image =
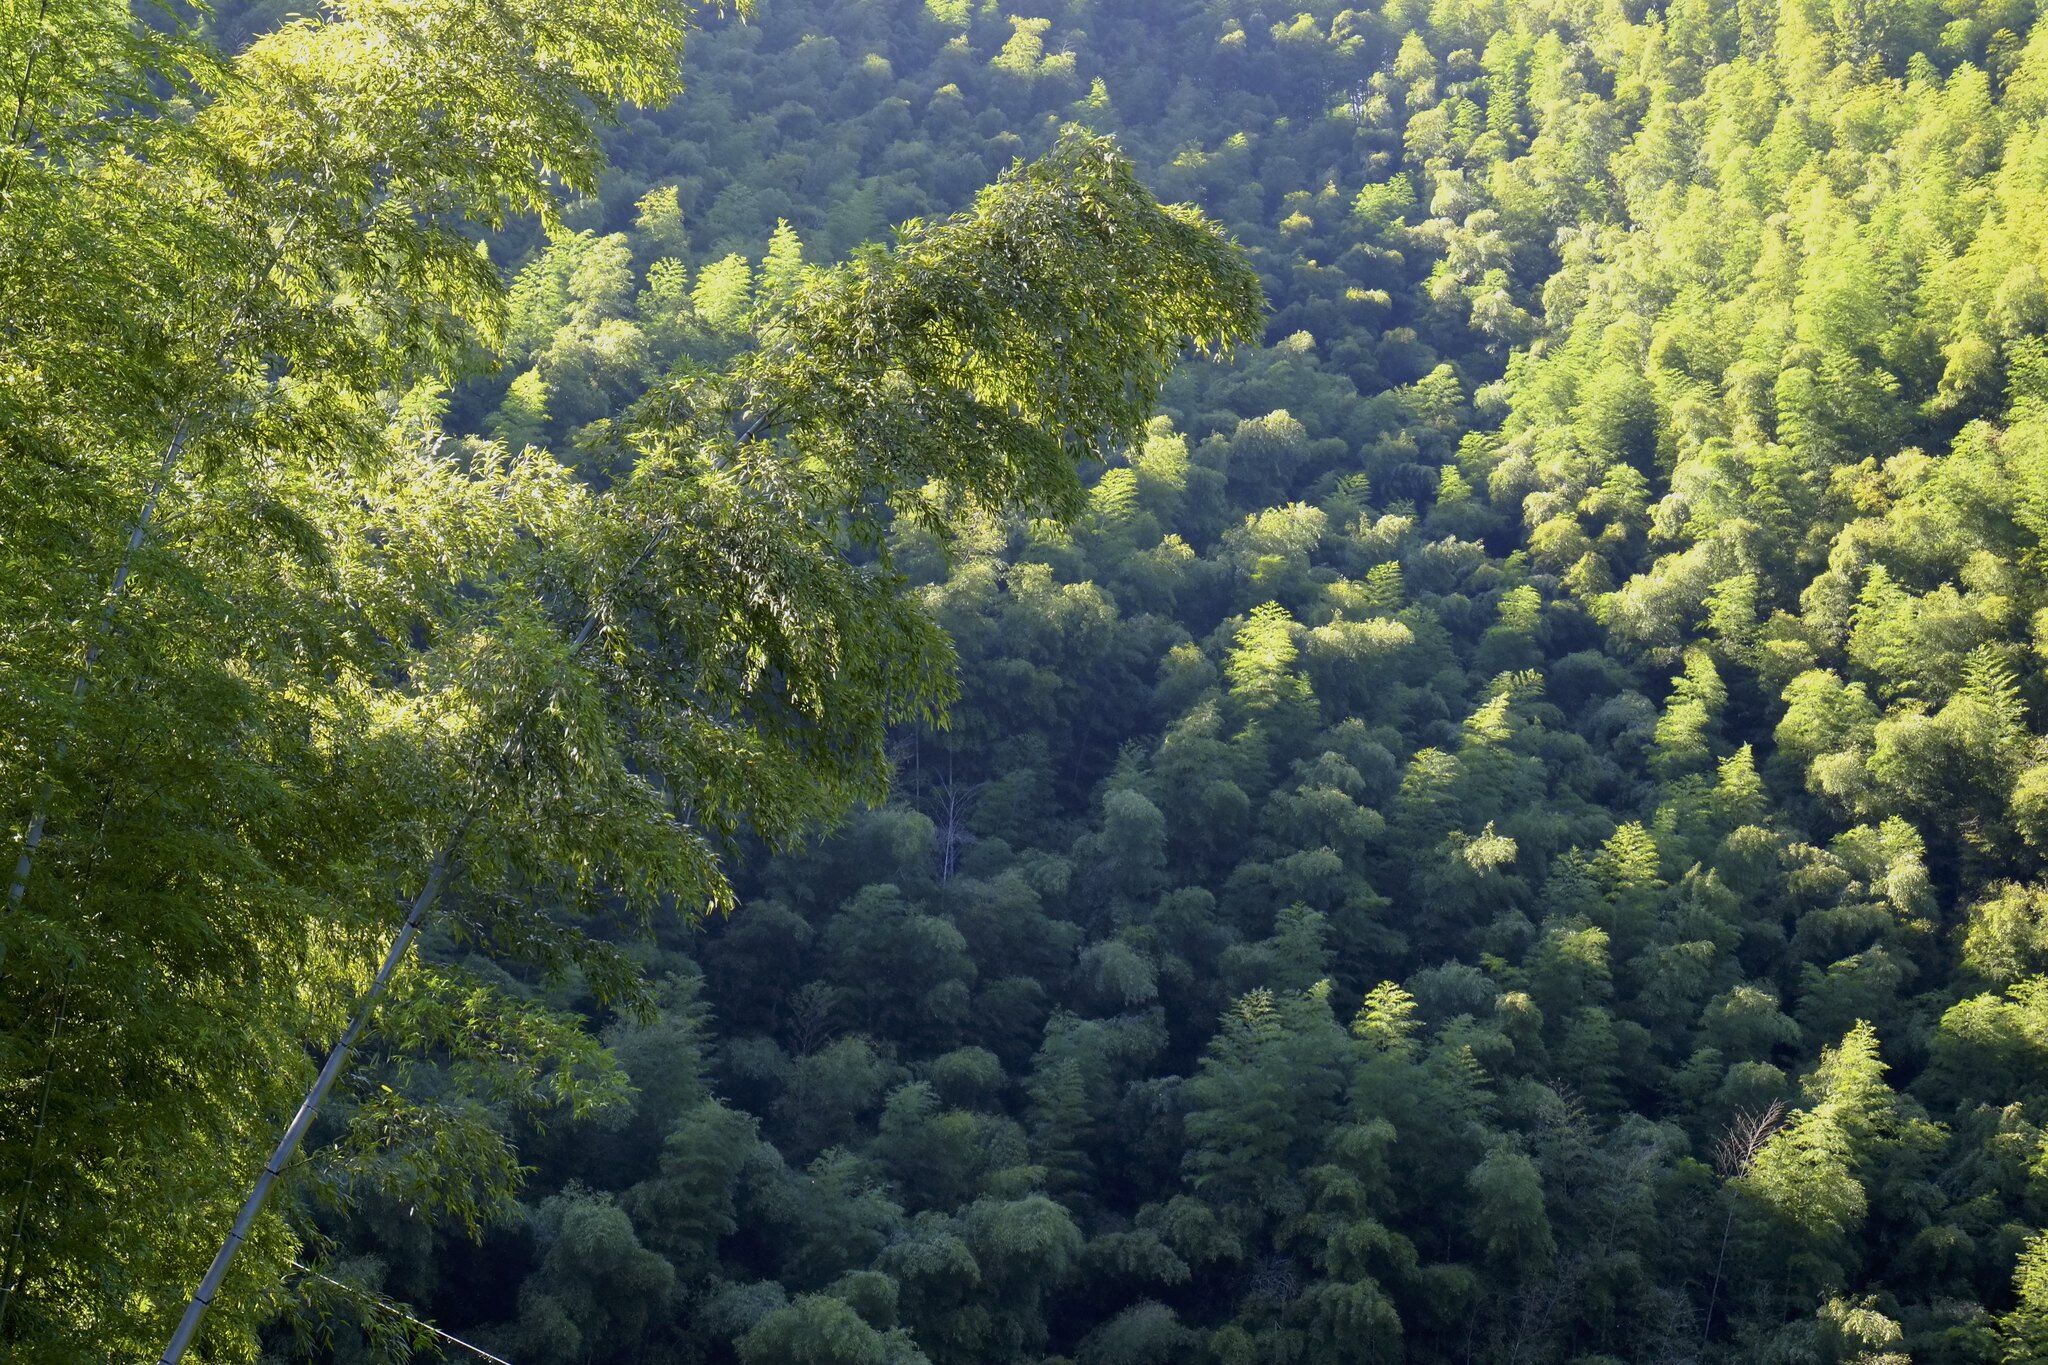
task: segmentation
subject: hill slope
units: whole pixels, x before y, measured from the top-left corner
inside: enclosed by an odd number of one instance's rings
[[[897,797],[804,856],[755,860],[734,916],[647,953],[672,978],[662,1019],[608,1034],[642,1089],[631,1119],[527,1134],[531,1218],[472,1247],[381,1210],[336,1231],[380,1264],[381,1287],[527,1365],[577,1361],[1213,1362],[2035,1359],[2048,1337],[2048,976],[2043,534],[2048,528],[2048,31],[2028,4],[1390,3],[1380,10],[1084,0],[1037,11],[946,0],[768,4],[695,39],[684,100],[630,117],[609,139],[617,170],[552,243],[518,239],[512,365],[456,398],[470,430],[616,460],[604,426],[673,362],[742,346],[752,299],[908,217],[946,211],[1069,120],[1118,134],[1162,198],[1193,200],[1228,223],[1258,263],[1273,309],[1266,349],[1182,372],[1141,448],[1106,451],[1079,527],[989,526],[950,548],[903,537],[959,652],[964,692],[949,729],[902,734]]]

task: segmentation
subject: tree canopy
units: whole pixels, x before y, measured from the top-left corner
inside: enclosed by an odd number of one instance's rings
[[[0,927],[0,1341],[42,1360],[148,1350],[408,902],[444,866],[438,910],[226,1297],[207,1359],[402,1359],[410,1315],[523,1365],[817,1361],[949,1365],[2033,1361],[2048,1347],[2048,672],[2048,465],[2048,23],[2027,0],[1568,6],[1521,0],[1259,8],[1233,0],[765,0],[743,15],[665,5],[345,4],[308,21],[266,1],[148,14],[57,1],[1,19],[0,302],[0,773],[25,871]]]

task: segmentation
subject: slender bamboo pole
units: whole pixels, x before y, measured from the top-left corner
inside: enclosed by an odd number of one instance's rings
[[[84,697],[136,560],[150,530],[163,495],[189,442],[190,418],[189,410],[177,423],[131,529],[103,602],[97,636],[87,649],[71,690],[74,705]],[[18,909],[26,895],[36,853],[43,838],[49,807],[54,795],[54,783],[47,777],[38,795],[8,889],[8,910]],[[68,736],[58,740],[57,761],[60,765],[68,751]],[[5,964],[5,941],[0,939],[0,966]]]
[[[45,26],[48,15],[50,0],[39,0],[34,33],[28,43],[22,75],[16,87],[13,113],[7,138],[8,147],[12,147],[21,142],[24,125],[31,119],[29,98],[35,67],[46,44]],[[0,214],[4,214],[8,206],[8,195],[17,158],[9,157],[0,169]]]
[[[451,863],[457,858],[482,796],[478,792],[432,863],[425,883],[414,901],[377,974],[353,1016],[243,1204],[231,1230],[190,1301],[158,1365],[178,1365],[220,1289],[230,1263],[246,1238],[272,1186],[299,1146],[377,1003],[439,896]],[[601,624],[604,597],[632,580],[674,532],[675,522],[665,521],[657,525],[642,548],[594,604],[570,644],[571,657],[582,652]],[[760,438],[775,416],[772,408],[754,417],[735,436],[735,446]],[[500,760],[511,753],[531,719],[524,720],[502,741]]]
[[[399,965],[440,894],[447,874],[474,819],[479,793],[436,856],[422,890],[415,899],[378,972],[352,1018],[244,1202],[226,1241],[216,1254],[159,1361],[159,1365],[177,1365],[190,1344],[277,1177],[298,1148],[315,1115]],[[675,527],[664,521],[613,584],[615,588],[630,580],[655,554]],[[593,606],[570,645],[571,656],[580,653],[601,624],[601,607]],[[503,741],[500,759],[512,751],[529,722],[524,721]],[[748,430],[749,438],[763,426],[766,419],[757,419]]]
[[[71,695],[74,706],[84,698],[142,548],[146,542],[164,496],[189,446],[195,424],[195,402],[178,415],[99,607],[98,622],[73,681]],[[23,1239],[26,1215],[40,1167],[54,1063],[47,1062],[30,1156],[18,1204],[13,1233],[0,1273],[0,1329],[4,1327],[15,1294],[26,1277],[26,1268],[15,1263]],[[22,907],[55,794],[55,782],[45,771],[10,881],[4,913],[12,915]],[[303,214],[295,209],[276,238],[221,331],[209,364],[217,370],[223,363],[265,277],[276,267]],[[70,971],[66,969],[51,1044],[52,1052],[64,1024],[63,1004],[70,987]],[[54,765],[60,766],[69,753],[71,731],[68,724],[53,746]],[[0,970],[6,965],[7,942],[0,937]]]
[[[1710,1296],[1703,1322],[1701,1335],[1703,1342],[1709,1341],[1718,1304],[1718,1292],[1723,1279],[1726,1257],[1732,1235],[1735,1211],[1732,1205],[1726,1216],[1710,1290]]]
[[[197,396],[179,413],[99,608],[99,620],[72,685],[74,707],[90,688],[92,676],[141,550],[148,537],[163,498],[188,449],[198,417]],[[222,328],[209,361],[210,370],[221,370],[264,281],[281,261],[287,245],[303,219],[304,210],[296,207],[285,221]],[[56,789],[47,764],[9,885],[4,913],[15,913],[23,904]],[[69,750],[70,726],[68,722],[55,747],[55,764],[61,764]],[[6,962],[6,940],[0,937],[0,969]]]
[[[438,851],[423,885],[341,1038],[334,1045],[317,1077],[246,1198],[231,1229],[190,1301],[160,1360],[160,1365],[176,1365],[191,1343],[222,1284],[233,1258],[247,1237],[275,1181],[296,1152],[364,1028],[443,887],[450,862],[468,829],[470,818],[465,816]]]

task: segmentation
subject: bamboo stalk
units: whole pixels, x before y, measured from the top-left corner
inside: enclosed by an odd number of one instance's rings
[[[471,822],[466,815],[437,853],[426,880],[387,951],[382,964],[340,1039],[336,1042],[314,1082],[244,1202],[229,1233],[196,1290],[160,1359],[160,1365],[175,1365],[182,1358],[219,1291],[235,1255],[245,1241],[275,1181],[298,1148],[369,1019],[443,887],[450,862]]]
[[[298,1148],[345,1061],[441,891],[448,871],[472,823],[481,797],[480,791],[436,856],[422,890],[415,899],[378,972],[352,1018],[244,1202],[234,1224],[190,1301],[158,1365],[176,1365],[190,1344],[277,1177]],[[630,580],[660,548],[674,528],[672,521],[660,524],[613,584],[614,589]],[[601,624],[601,606],[594,605],[569,645],[572,656],[581,652]],[[522,721],[504,740],[499,751],[500,760],[511,753],[530,721]],[[759,431],[767,420],[762,417],[749,426],[748,437]]]
[[[164,493],[189,441],[190,414],[181,417],[160,461],[107,590],[96,638],[88,647],[72,688],[73,705],[84,698],[108,633],[112,630],[117,608]],[[35,855],[41,843],[55,784],[46,777],[34,807],[8,890],[8,910],[18,909],[25,897]],[[57,742],[56,761],[61,764],[68,752],[68,735]],[[0,939],[0,966],[5,964],[5,941]]]
[[[74,707],[90,688],[92,673],[113,626],[136,560],[147,539],[163,497],[188,448],[193,432],[199,399],[195,396],[179,415],[128,536],[101,605],[100,620],[73,681],[72,696]],[[293,209],[222,328],[207,368],[220,371],[263,282],[281,261],[285,248],[303,218],[303,209]],[[37,851],[42,841],[55,791],[54,780],[46,775],[31,814],[9,887],[5,913],[15,913],[24,902]],[[60,764],[69,751],[69,724],[56,745],[55,760]],[[0,938],[0,969],[5,967],[6,942]]]
[[[13,113],[7,139],[10,148],[21,142],[24,125],[30,121],[29,96],[35,68],[45,46],[45,25],[48,15],[50,0],[39,0],[34,33],[28,44],[22,75],[16,87]],[[0,170],[0,214],[8,208],[7,198],[16,162],[11,156]]]

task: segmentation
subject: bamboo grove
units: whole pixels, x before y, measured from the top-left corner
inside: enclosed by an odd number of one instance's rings
[[[0,1343],[38,1361],[153,1353],[411,904],[424,925],[208,1320],[203,1359],[354,1363],[462,1353],[423,1322],[518,1365],[1211,1365],[2038,1362],[2048,1353],[2048,24],[2029,0],[1292,0],[760,0],[742,13],[513,0],[395,0],[296,18],[281,0],[157,14],[18,0],[5,19],[0,180],[0,759],[18,887],[0,923]]]
[[[619,1009],[645,1009],[646,988],[616,947],[577,926],[692,920],[731,901],[720,860],[737,835],[779,842],[882,790],[887,727],[936,714],[951,692],[946,643],[900,582],[878,528],[894,494],[924,498],[932,528],[971,508],[1063,508],[1078,501],[1075,453],[1141,426],[1169,366],[1187,344],[1222,345],[1255,324],[1256,283],[1199,214],[1158,208],[1109,144],[1077,134],[979,196],[967,212],[803,279],[759,321],[765,345],[652,388],[613,439],[620,460],[601,477],[533,447],[463,441],[443,426],[449,384],[487,369],[505,334],[506,282],[479,235],[598,186],[601,122],[674,96],[689,11],[676,5],[366,4],[284,24],[230,55],[203,16],[83,7],[12,14],[6,49],[19,98],[0,227],[5,431],[6,773],[17,858],[3,930],[7,1231],[0,1338],[36,1359],[135,1357],[160,1345],[310,1069],[307,1051],[339,1033],[408,900],[443,934],[553,981],[573,975]],[[573,1018],[472,968],[402,970],[349,1069],[350,1112],[284,1172],[290,1201],[256,1225],[202,1345],[208,1359],[241,1356],[286,1303],[285,1270],[321,1238],[310,1213],[381,1191],[474,1227],[501,1215],[523,1171],[498,1114],[590,1114],[625,1093],[618,1066]]]

